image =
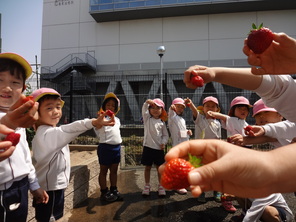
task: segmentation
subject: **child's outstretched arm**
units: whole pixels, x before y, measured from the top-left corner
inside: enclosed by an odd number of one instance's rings
[[[243,149],[235,145],[219,140],[192,140],[181,143],[169,150],[165,157],[166,162],[174,158],[188,158],[188,153],[197,156],[201,156],[204,165],[191,171],[188,176],[191,187],[193,196],[199,196],[202,192],[214,190],[235,195],[241,197],[255,198],[264,197],[273,193],[279,193],[294,192],[296,188],[296,180],[290,179],[296,177],[296,164],[295,160],[296,150],[296,144],[289,145],[267,152],[263,152],[247,149]],[[164,168],[164,164],[158,169],[161,174]]]
[[[252,74],[250,68],[233,68],[215,67],[211,67],[213,68],[202,66],[196,65],[190,67],[184,72],[184,76],[183,80],[187,87],[196,90],[197,86],[191,83],[191,73],[193,72],[197,75],[201,76],[204,80],[205,84],[206,83],[213,81],[239,88],[249,90],[253,90],[257,89],[260,85],[262,81],[262,76],[257,76]]]
[[[214,118],[219,119],[225,122],[226,122],[228,116],[224,114],[218,112],[208,111],[208,113],[207,111],[208,115]]]
[[[193,117],[196,118],[197,118],[198,112],[196,107],[192,101],[191,99],[187,98],[184,100],[186,105],[187,106],[191,109]]]
[[[245,137],[240,134],[236,134],[232,136],[227,138],[228,142],[232,143],[236,145],[243,146],[255,144],[260,144],[270,142],[276,142],[277,140],[277,139],[265,136],[259,136],[255,137],[245,136]]]
[[[296,74],[296,39],[293,38],[284,33],[273,33],[273,41],[269,48],[265,50],[262,54],[255,54],[247,45],[245,40],[244,44],[243,51],[248,57],[248,63],[252,66],[252,73],[257,75],[270,74]]]

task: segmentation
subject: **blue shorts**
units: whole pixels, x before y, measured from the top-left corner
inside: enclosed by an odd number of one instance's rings
[[[121,148],[120,144],[116,145],[113,145],[104,143],[100,143],[98,146],[97,153],[100,165],[107,165],[116,164],[120,163],[121,154],[120,152]]]
[[[141,160],[141,164],[142,164],[146,166],[152,166],[154,164],[158,166],[162,165],[165,161],[164,156],[164,150],[158,150],[144,146]]]
[[[10,188],[6,190],[0,191],[0,198],[3,199],[3,206],[0,202],[0,221],[2,222],[4,217],[4,209],[5,207],[6,214],[5,221],[8,222],[16,222],[14,221],[22,222],[26,222],[27,217],[28,213],[28,194],[29,186],[28,177],[26,177],[22,179],[22,180],[14,182]]]
[[[48,222],[52,214],[55,218],[55,220],[57,220],[63,216],[64,208],[64,189],[60,189],[62,190],[47,191],[47,193],[49,196],[49,200],[47,204],[42,204],[44,203],[36,204],[33,200],[33,205],[35,208],[35,219],[41,222]]]
[[[281,219],[281,221],[286,221],[287,220],[286,216],[286,212],[283,208],[274,206],[277,210]]]

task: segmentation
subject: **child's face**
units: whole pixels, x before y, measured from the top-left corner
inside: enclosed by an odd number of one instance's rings
[[[117,111],[115,110],[116,108],[116,104],[114,100],[112,99],[108,101],[105,105],[105,111],[110,110],[113,112]]]
[[[216,103],[215,103],[211,101],[204,103],[203,106],[203,110],[206,116],[207,117],[211,117],[207,114],[208,112],[209,111],[218,112],[219,110],[219,109]]]
[[[9,71],[3,71],[5,72],[0,72],[0,110],[5,112],[19,99],[21,95],[23,90],[24,82],[23,80],[11,75]]]
[[[247,106],[239,106],[235,108],[234,112],[234,116],[240,119],[246,119],[249,113],[249,110]]]
[[[180,104],[175,104],[175,111],[177,115],[181,116],[183,114],[185,107],[184,105]]]
[[[48,125],[53,126],[55,127],[58,123],[60,119],[62,116],[62,103],[60,99],[45,99],[39,106],[39,117],[38,121],[40,124],[41,125]]]
[[[152,117],[156,119],[160,118],[160,116],[162,112],[162,107],[160,107],[154,104],[153,104],[149,106],[149,112]]]
[[[264,125],[270,123],[274,123],[282,121],[283,117],[279,114],[280,113],[268,111],[264,111],[259,113],[254,116],[256,123],[256,125]]]

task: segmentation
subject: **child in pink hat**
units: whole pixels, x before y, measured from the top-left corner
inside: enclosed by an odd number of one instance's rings
[[[142,107],[142,115],[144,126],[144,137],[143,146],[144,146],[141,160],[141,164],[145,165],[144,177],[145,181],[145,185],[142,194],[144,196],[149,196],[151,187],[150,184],[150,176],[152,165],[155,164],[158,172],[158,168],[161,165],[165,162],[164,155],[164,150],[167,143],[169,137],[167,129],[165,122],[167,118],[167,114],[165,110],[165,104],[161,99],[157,98],[152,100],[150,99],[146,100]],[[164,188],[160,185],[160,174],[158,173],[158,180],[159,178],[158,195],[161,197],[165,196],[166,192]]]
[[[82,133],[95,127],[101,127],[104,125],[114,125],[114,118],[107,121],[102,113],[98,118],[79,120],[65,125],[57,126],[62,116],[62,108],[65,102],[61,99],[61,95],[56,90],[49,88],[40,88],[32,93],[34,100],[39,103],[38,111],[39,117],[35,125],[35,135],[32,141],[32,146],[33,156],[37,177],[41,187],[49,194],[49,200],[47,204],[33,202],[33,206],[35,207],[35,217],[37,221],[53,221],[57,220],[63,216],[64,202],[64,192],[69,183],[71,166],[70,163],[70,152],[68,144],[76,137]]]
[[[188,141],[191,135],[192,135],[192,131],[187,129],[185,120],[182,116],[185,108],[186,108],[185,101],[181,98],[175,98],[172,102],[172,104],[168,112],[168,126],[170,131],[172,142],[172,146],[174,146],[182,142],[187,141]],[[184,188],[176,191],[180,194],[186,194],[187,190]]]
[[[195,138],[198,139],[221,139],[221,126],[220,122],[216,119],[212,118],[208,113],[209,111],[218,112],[220,111],[219,103],[217,98],[212,96],[208,96],[203,99],[203,106],[198,107],[196,108],[192,101],[188,98],[184,100],[187,106],[191,109],[195,126]],[[215,201],[220,202],[221,200],[221,193],[216,191],[214,191],[214,197]],[[198,198],[198,202],[204,203],[206,202],[205,193],[203,192]]]
[[[237,96],[231,101],[230,108],[228,115],[223,114],[216,112],[209,111],[208,113],[211,117],[219,119],[222,121],[222,125],[227,131],[227,136],[229,137],[236,134],[245,135],[244,130],[244,128],[249,125],[246,121],[246,119],[249,114],[251,105],[250,104],[248,99],[242,96]],[[231,212],[235,212],[236,210],[231,201],[230,195],[224,193],[221,199],[222,205],[226,211]]]

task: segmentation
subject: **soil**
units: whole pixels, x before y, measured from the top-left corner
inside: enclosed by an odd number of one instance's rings
[[[97,156],[97,152],[96,150],[88,151],[82,151],[74,150],[70,152],[71,164],[71,166],[75,166],[80,164],[85,161]]]

